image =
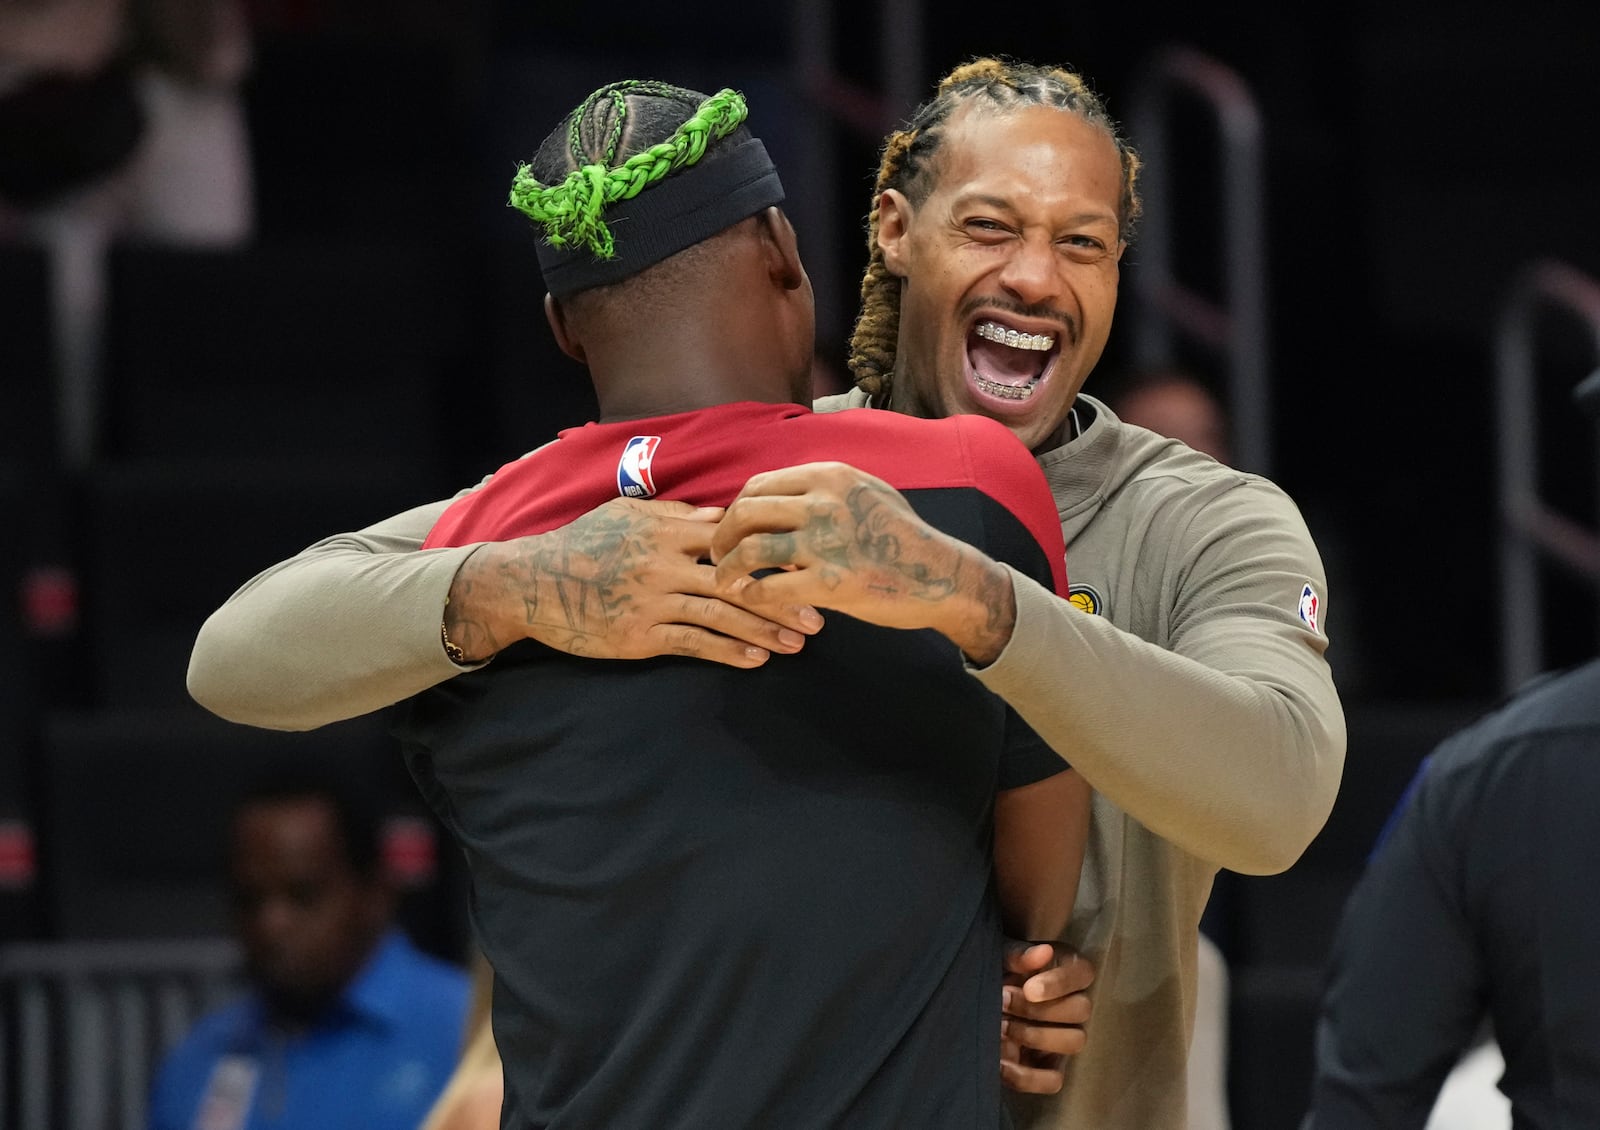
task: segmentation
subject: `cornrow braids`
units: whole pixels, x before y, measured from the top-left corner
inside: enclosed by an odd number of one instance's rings
[[[697,164],[713,144],[738,130],[748,114],[745,100],[738,92],[726,88],[709,97],[665,83],[649,80],[632,80],[607,85],[591,94],[541,147],[534,163],[518,165],[508,203],[544,227],[546,241],[555,248],[586,247],[598,258],[611,260],[615,256],[614,240],[603,218],[607,206],[632,198],[677,170]],[[661,124],[663,113],[678,119],[670,136],[629,154],[632,145]],[[559,137],[563,150],[559,157],[552,151]],[[686,119],[677,116],[692,106]]]
[[[876,401],[886,402],[892,379],[898,341],[900,310],[900,281],[887,269],[879,243],[879,200],[887,189],[897,189],[916,205],[925,200],[933,185],[932,167],[944,141],[945,128],[957,108],[982,101],[1004,108],[1040,105],[1066,110],[1103,129],[1115,144],[1123,173],[1119,208],[1119,238],[1129,243],[1142,208],[1137,189],[1140,160],[1083,77],[1065,68],[1040,66],[994,57],[976,59],[955,68],[939,84],[934,97],[916,109],[905,128],[889,134],[884,147],[868,220],[869,261],[862,282],[860,311],[852,335],[849,365],[859,387]]]

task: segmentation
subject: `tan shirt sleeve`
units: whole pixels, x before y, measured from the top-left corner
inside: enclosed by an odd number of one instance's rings
[[[1297,596],[1307,581],[1326,594],[1319,558],[1293,505],[1252,491],[1233,491],[1207,504],[1204,514],[1158,540],[1171,547],[1164,561],[1151,561],[1140,583],[1144,605],[1161,610],[1163,646],[1078,609],[1022,575],[1013,574],[1018,612],[1014,634],[998,660],[973,674],[1010,704],[1100,792],[1155,834],[1202,859],[1244,874],[1270,874],[1289,868],[1325,823],[1339,786],[1345,750],[1344,718],[1324,655],[1326,638],[1299,621]]]
[[[424,538],[452,499],[418,507],[358,531],[324,539],[251,579],[206,620],[198,634],[188,669],[188,691],[199,704],[230,721],[279,730],[307,730],[389,706],[467,669],[453,664],[443,651],[439,632],[444,605],[457,569],[477,545],[420,551]]]

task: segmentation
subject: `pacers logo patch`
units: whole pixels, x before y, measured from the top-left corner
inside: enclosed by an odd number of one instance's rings
[[[628,441],[620,458],[617,471],[617,484],[620,496],[634,498],[650,498],[656,493],[651,467],[654,454],[660,442],[660,436],[635,436]]]
[[[1099,593],[1091,586],[1080,584],[1073,584],[1069,586],[1068,601],[1075,607],[1082,611],[1091,615],[1098,615],[1102,613],[1103,602]]]
[[[1305,583],[1299,599],[1298,610],[1300,619],[1314,631],[1319,631],[1319,615],[1320,601],[1318,595],[1309,583]]]

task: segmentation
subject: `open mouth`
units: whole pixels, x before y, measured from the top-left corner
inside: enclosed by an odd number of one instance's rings
[[[1057,333],[1019,328],[993,319],[978,321],[970,332],[967,343],[968,383],[980,401],[1002,412],[1023,410],[1048,379],[1059,353]]]

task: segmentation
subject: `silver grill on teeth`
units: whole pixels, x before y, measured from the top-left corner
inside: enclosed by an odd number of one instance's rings
[[[1016,400],[1023,400],[1029,398],[1034,390],[1033,384],[1018,386],[1012,386],[994,382],[978,375],[977,383],[983,391],[1000,398]]]
[[[1046,351],[1053,347],[1055,339],[1052,335],[1022,333],[990,322],[983,322],[976,329],[977,336],[1014,348],[1038,351]]]

